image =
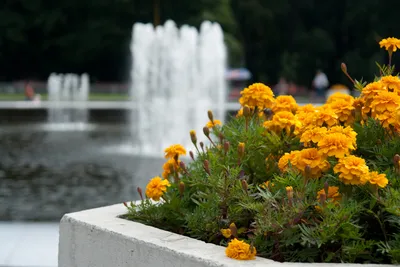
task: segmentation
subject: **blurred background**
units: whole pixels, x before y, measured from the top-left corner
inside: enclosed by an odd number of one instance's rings
[[[166,142],[178,143],[172,137],[182,132],[189,140],[188,129],[180,125],[193,121],[202,125],[208,121],[205,112],[207,105],[224,105],[224,111],[218,115],[224,121],[238,110],[237,101],[243,88],[254,82],[262,82],[270,86],[276,95],[291,94],[301,103],[320,103],[331,90],[343,90],[347,93],[357,95],[348,79],[341,73],[340,64],[345,62],[352,77],[358,80],[372,80],[377,71],[376,62],[387,63],[387,53],[377,45],[382,38],[399,36],[397,13],[400,6],[400,1],[352,0],[279,0],[194,0],[0,0],[0,266],[57,266],[58,223],[63,214],[138,199],[136,187],[144,187],[150,178],[161,174],[163,161],[162,143],[155,145],[154,141],[164,136],[170,137]],[[174,103],[185,103],[170,116],[179,123],[170,132],[163,122]],[[140,24],[164,25],[169,20],[175,22],[160,35]],[[184,24],[192,26],[186,35],[177,33]],[[186,115],[203,111],[204,121]],[[152,110],[146,109],[143,103],[159,103]],[[188,103],[199,102],[198,109],[190,110]],[[400,58],[394,55],[393,64],[400,63]],[[138,26],[136,33],[132,30],[135,22]],[[203,26],[205,20],[215,23]],[[153,50],[146,50],[146,44],[150,44]]]

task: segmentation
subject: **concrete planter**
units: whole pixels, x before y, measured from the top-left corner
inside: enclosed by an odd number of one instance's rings
[[[60,224],[59,259],[59,267],[123,267],[127,266],[136,267],[175,267],[180,266],[189,267],[222,266],[254,266],[278,266],[282,267],[289,266],[300,266],[305,267],[311,264],[307,263],[281,263],[259,257],[255,260],[241,261],[230,259],[225,256],[225,248],[148,226],[119,218],[117,217],[126,213],[126,208],[121,204],[109,206],[64,215]],[[354,264],[312,264],[312,265],[334,267],[361,266]],[[383,266],[381,265],[361,265],[366,266]]]

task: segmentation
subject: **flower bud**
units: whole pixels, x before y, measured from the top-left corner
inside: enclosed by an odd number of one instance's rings
[[[208,160],[204,160],[203,165],[205,171],[210,175],[211,175],[209,165],[209,161]]]
[[[203,152],[204,152],[204,143],[202,142],[200,142],[200,146]]]
[[[398,169],[399,167],[400,156],[399,154],[395,154],[394,158],[393,156],[393,161],[394,167]]]
[[[329,195],[329,185],[327,181],[324,183],[324,190],[326,195]]]
[[[224,144],[224,150],[225,154],[227,154],[229,150],[230,146],[229,140],[228,142],[227,140]]]
[[[190,133],[190,137],[193,144],[196,145],[197,141],[197,138],[195,130],[191,130]]]
[[[142,190],[140,187],[137,187],[137,192],[138,192],[140,197],[142,201],[144,200]]]
[[[243,108],[243,116],[247,118],[248,117],[250,117],[251,113],[250,115],[250,110],[249,106],[245,105]]]
[[[189,151],[189,154],[192,160],[196,160],[194,159],[194,155],[193,151]]]
[[[123,205],[126,207],[128,207],[128,204],[125,202],[123,202]]]
[[[347,72],[347,68],[346,64],[342,62],[341,64],[341,68],[342,72],[346,74]]]
[[[185,189],[185,184],[182,182],[180,182],[179,185],[179,192],[181,197],[182,197]]]
[[[180,161],[179,164],[180,168],[186,173],[187,173],[187,170],[184,162],[182,161]]]
[[[219,142],[222,144],[225,137],[224,136],[220,131],[219,136]]]
[[[209,137],[210,132],[208,127],[203,127],[203,132],[207,138],[208,137]]]
[[[238,152],[239,158],[243,158],[245,150],[245,143],[241,142],[239,142],[238,147]]]
[[[241,180],[241,182],[243,190],[247,192],[248,188],[248,185],[246,180]]]
[[[232,236],[237,237],[238,235],[238,231],[236,226],[235,223],[231,223],[229,226],[229,228],[231,231]]]
[[[320,204],[323,205],[325,203],[327,196],[325,193],[326,192],[322,193],[321,192],[319,199]]]
[[[306,165],[305,170],[305,176],[306,178],[310,178],[312,173],[311,172],[311,166],[310,165]]]
[[[291,186],[287,186],[286,189],[288,199],[291,200],[293,199],[293,195],[294,195],[293,191],[293,187]]]
[[[213,121],[213,114],[211,110],[208,110],[207,114],[208,112],[208,117],[212,123]]]

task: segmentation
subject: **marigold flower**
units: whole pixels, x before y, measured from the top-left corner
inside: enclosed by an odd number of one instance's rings
[[[257,252],[255,247],[251,247],[250,245],[243,241],[239,240],[235,238],[229,242],[225,252],[228,257],[231,258],[239,260],[250,260],[255,259],[255,256]]]
[[[279,159],[278,164],[279,169],[283,172],[286,172],[289,166],[289,161],[291,166],[295,166],[296,165],[297,155],[300,151],[291,151],[290,153],[286,153]]]
[[[221,121],[220,120],[216,120],[215,118],[215,120],[207,122],[206,127],[208,128],[212,128],[216,126],[217,125],[222,125]]]
[[[347,102],[352,104],[354,101],[354,97],[350,95],[339,92],[337,92],[329,96],[326,102],[328,104],[330,104],[338,100],[343,100]]]
[[[383,91],[374,97],[371,103],[371,116],[375,118],[376,118],[382,122],[384,127],[388,127],[388,121],[387,123],[388,118],[392,117],[393,115],[392,114],[396,111],[400,104],[400,97],[397,93],[393,92]]]
[[[349,140],[354,147],[355,149],[356,147],[356,138],[357,134],[353,129],[353,128],[349,126],[345,127],[341,126],[335,126],[329,129],[329,134],[336,133],[340,133],[345,135]]]
[[[318,143],[321,139],[327,132],[327,128],[325,127],[310,127],[304,131],[301,135],[300,142],[301,142],[305,144],[303,145],[307,147],[311,145],[311,143]]]
[[[163,171],[162,175],[164,179],[168,179],[169,175],[175,170],[175,171],[179,171],[180,165],[181,160],[176,161],[174,158],[170,158],[167,162],[164,163],[163,167]]]
[[[275,113],[282,111],[287,111],[295,113],[298,107],[298,106],[295,99],[290,95],[281,95],[276,98],[274,106],[272,107],[272,111]]]
[[[294,166],[304,175],[308,175],[312,178],[317,178],[321,177],[322,173],[323,172],[329,169],[330,165],[323,155],[315,148],[307,148],[309,149],[304,149],[300,151],[296,154],[296,158]],[[310,173],[307,173],[307,165],[309,169],[308,172]]]
[[[392,52],[396,52],[399,47],[400,50],[400,40],[396,38],[392,37],[388,37],[388,38],[383,39],[379,42],[380,48],[382,48],[384,47],[387,51]]]
[[[294,129],[299,128],[301,127],[301,123],[297,119],[294,114],[288,111],[280,111],[282,112],[275,113],[271,120],[269,121],[265,121],[263,125],[265,127],[277,132],[279,132],[285,129],[287,134],[290,133],[292,128],[294,127]]]
[[[342,99],[338,99],[329,104],[332,109],[338,116],[339,121],[344,123],[348,125],[349,124],[351,124],[354,120],[354,118],[352,114],[355,109],[353,105],[354,101],[347,101]]]
[[[362,114],[364,119],[366,119],[368,115],[371,110],[370,105],[372,101],[373,98],[381,92],[382,92],[386,91],[382,82],[378,81],[379,82],[373,82],[366,85],[362,90],[362,91],[361,95],[359,99],[362,104]]]
[[[260,185],[260,187],[264,189],[269,189],[270,187],[274,187],[275,185],[276,184],[269,182],[271,181],[267,181]]]
[[[326,104],[317,109],[317,110],[314,114],[315,121],[315,125],[321,127],[326,125],[326,126],[330,127],[336,125],[338,122],[338,116],[328,103]]]
[[[330,133],[332,134],[328,134],[321,139],[318,143],[318,147],[321,153],[327,156],[334,156],[337,158],[342,158],[346,155],[348,155],[350,150],[354,150],[355,148],[353,144],[353,140],[350,139],[345,135],[341,133]]]
[[[158,176],[157,176],[153,178],[152,178],[146,187],[146,196],[156,201],[160,201],[159,200],[167,190],[167,186],[168,188],[170,185],[169,181]]]
[[[186,151],[184,147],[182,145],[178,144],[175,144],[165,149],[165,158],[167,159],[171,158],[178,157],[181,155],[186,155]]]
[[[257,107],[261,110],[265,108],[270,108],[272,107],[274,102],[275,102],[274,95],[270,87],[267,86],[261,83],[254,83],[240,92],[241,96],[239,100],[239,102],[242,106],[247,105],[251,108],[253,109]]]
[[[366,183],[369,179],[369,169],[366,164],[364,159],[351,155],[346,157],[340,158],[338,162],[334,168],[334,173],[339,173],[339,179],[345,184],[358,185],[362,185]]]
[[[325,189],[321,189],[321,190],[317,192],[317,199],[320,199],[320,196],[325,193],[327,201],[331,201],[336,202],[341,200],[341,196],[339,192],[339,187],[335,186],[329,186],[328,188],[328,192],[327,196],[326,193]]]
[[[398,76],[394,76],[388,75],[390,76],[385,76],[381,77],[380,81],[385,89],[389,91],[393,91],[397,93],[398,94],[400,94],[400,79]]]
[[[378,172],[374,171],[369,173],[369,183],[371,184],[375,184],[382,188],[386,187],[388,183],[388,179],[386,178],[386,174],[379,174]]]
[[[237,118],[244,116],[243,115],[243,108],[242,108],[237,112],[236,117]]]
[[[230,238],[232,235],[231,229],[227,228],[228,229],[220,229],[221,234],[226,238]]]

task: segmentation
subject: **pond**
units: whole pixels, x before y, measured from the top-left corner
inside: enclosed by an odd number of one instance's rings
[[[144,188],[149,179],[161,173],[163,161],[161,150],[159,158],[143,157],[129,153],[122,153],[118,148],[129,145],[132,138],[128,127],[122,124],[88,124],[83,127],[54,127],[49,124],[31,124],[2,126],[0,130],[0,221],[9,220],[42,221],[59,221],[63,214],[76,211],[118,203],[125,201],[139,199],[136,189],[139,185]]]

